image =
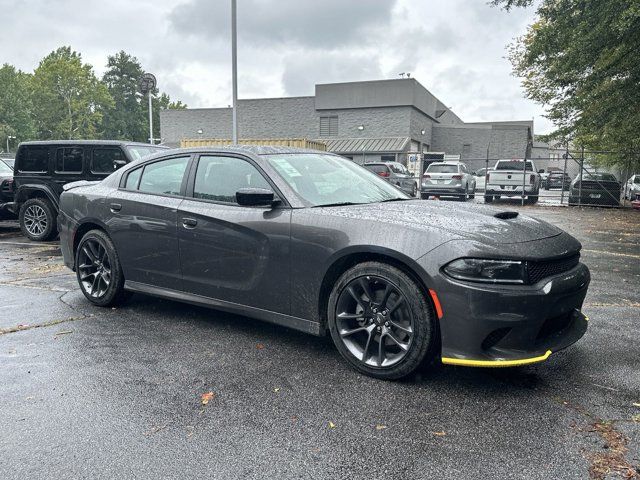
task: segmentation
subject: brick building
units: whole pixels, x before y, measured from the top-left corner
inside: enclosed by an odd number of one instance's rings
[[[323,141],[329,150],[347,156],[358,162],[377,160],[396,160],[406,163],[410,153],[439,152],[460,157],[476,168],[488,158],[520,158],[530,155],[533,142],[533,121],[466,123],[437,98],[413,78],[328,84],[316,84],[314,96],[239,100],[238,109],[239,138],[256,139],[291,138],[303,138]],[[231,139],[231,108],[203,108],[181,110],[165,110],[161,112],[161,136],[166,144],[177,147],[183,139]]]

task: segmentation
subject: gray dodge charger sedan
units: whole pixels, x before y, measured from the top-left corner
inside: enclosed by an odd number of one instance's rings
[[[329,332],[340,354],[357,369],[377,378],[396,379],[408,375],[424,362],[436,358],[447,364],[475,366],[514,366],[541,361],[578,340],[586,331],[587,319],[580,311],[590,280],[588,268],[579,261],[581,244],[566,232],[537,219],[483,206],[414,200],[373,173],[344,158],[326,152],[270,147],[174,149],[127,165],[100,182],[78,182],[67,185],[60,202],[59,229],[65,264],[76,272],[80,288],[90,303],[108,307],[124,300],[133,291],[234,312],[319,335]]]

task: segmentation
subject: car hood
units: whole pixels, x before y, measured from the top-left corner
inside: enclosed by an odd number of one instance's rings
[[[470,239],[497,244],[522,243],[556,236],[562,233],[562,230],[543,221],[512,211],[473,204],[461,204],[453,202],[414,200],[371,204],[318,208],[323,214],[342,217],[348,217],[355,221],[367,223],[386,223],[394,227],[403,227],[431,232],[436,231],[447,233],[450,239]]]

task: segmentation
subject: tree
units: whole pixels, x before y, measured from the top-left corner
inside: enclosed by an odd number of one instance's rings
[[[141,105],[141,95],[138,90],[138,81],[144,72],[138,60],[124,51],[120,51],[114,55],[108,57],[107,70],[103,77],[103,81],[114,101],[113,105],[105,111],[103,119],[103,132],[104,138],[133,140],[134,141],[146,141],[148,134],[148,126],[144,111]]]
[[[7,145],[7,136],[17,137],[11,141],[14,147],[20,142],[34,138],[35,132],[34,124],[32,116],[32,106],[30,97],[29,84],[30,79],[29,75],[18,70],[14,67],[5,63],[0,69],[0,149]]]
[[[99,138],[101,134],[100,129],[104,111],[113,105],[113,100],[104,84],[97,79],[90,64],[83,64],[80,53],[72,51],[70,47],[61,47],[44,58],[34,72],[32,80],[32,97],[38,137],[42,139],[62,138],[69,139],[83,139]]]
[[[122,51],[108,58],[107,71],[102,79],[114,100],[114,106],[106,111],[103,122],[104,138],[114,138],[145,142],[149,142],[148,119],[148,98],[140,93],[138,89],[139,78],[144,74],[144,70],[137,58]],[[156,87],[152,93],[153,122],[154,126],[154,138],[160,138],[160,109],[183,109],[188,107],[180,101],[172,102],[167,93],[160,93]]]
[[[509,55],[515,73],[520,77],[527,96],[547,107],[547,116],[559,127],[553,135],[593,149],[626,152],[640,149],[640,64],[637,53],[640,49],[640,3],[636,0],[543,0],[537,10],[538,18],[510,48]],[[533,0],[493,0],[493,4],[507,9],[531,5]]]

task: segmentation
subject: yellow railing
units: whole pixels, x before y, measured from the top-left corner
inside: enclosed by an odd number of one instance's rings
[[[322,142],[307,139],[293,138],[287,138],[283,139],[241,139],[237,142],[242,145],[278,146],[282,146],[312,149],[326,151],[326,145]],[[209,146],[217,146],[232,145],[231,139],[182,139],[180,143],[181,148]]]

